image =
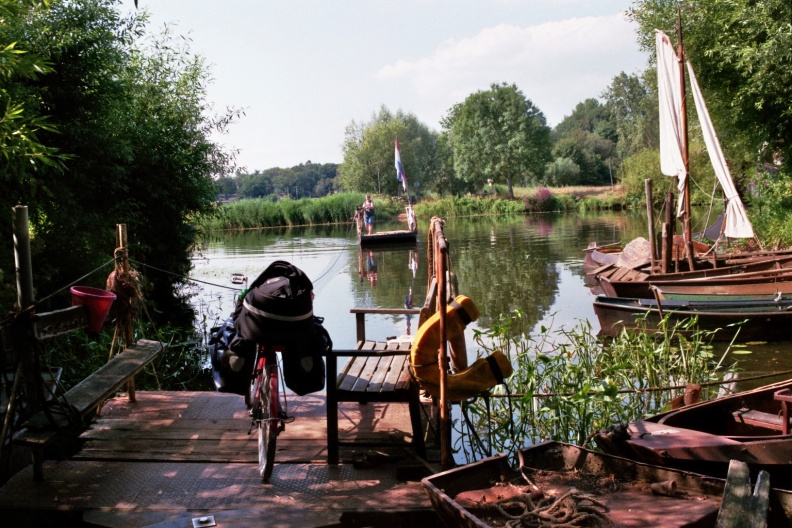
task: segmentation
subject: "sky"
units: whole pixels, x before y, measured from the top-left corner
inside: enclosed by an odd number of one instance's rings
[[[212,139],[237,153],[237,163],[244,173],[307,163],[342,163],[344,131],[352,122],[369,123],[381,106],[413,114],[431,130],[442,131],[440,121],[453,106],[475,92],[488,89],[494,83],[515,84],[530,101],[541,110],[552,128],[570,114],[578,103],[588,98],[599,98],[616,75],[638,73],[646,67],[647,55],[639,50],[634,26],[623,16],[631,1],[627,0],[285,0],[138,0],[138,7],[150,14],[149,33],[158,34],[168,25],[171,32],[188,38],[190,50],[204,58],[213,79],[207,90],[207,100],[219,114],[232,107],[246,114],[230,126],[228,133]]]

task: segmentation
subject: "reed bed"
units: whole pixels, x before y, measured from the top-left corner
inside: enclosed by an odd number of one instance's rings
[[[240,200],[236,202],[218,204],[213,214],[194,220],[197,227],[206,232],[217,230],[234,230],[305,225],[319,225],[345,223],[351,221],[357,206],[362,205],[365,195],[361,193],[339,193],[320,198],[286,199],[277,200],[272,197]],[[378,219],[386,220],[394,217],[403,211],[404,201],[392,197],[372,196],[375,202]]]
[[[525,315],[517,311],[502,317],[490,330],[476,333],[475,338],[484,355],[498,349],[508,354],[516,370],[505,384],[495,388],[492,396],[462,403],[462,419],[458,424],[459,449],[470,462],[497,452],[515,454],[517,449],[542,441],[555,440],[584,445],[592,432],[657,413],[674,398],[684,393],[684,388],[657,390],[661,388],[682,387],[687,383],[704,383],[722,379],[736,369],[736,361],[725,367],[730,348],[719,358],[714,357],[711,332],[691,331],[694,320],[673,324],[666,319],[659,333],[625,330],[615,338],[604,341],[595,336],[589,321],[579,321],[572,330],[542,328],[536,336],[525,334]],[[711,396],[715,389],[708,389]]]

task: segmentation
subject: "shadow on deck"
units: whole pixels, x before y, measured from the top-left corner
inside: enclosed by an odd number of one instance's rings
[[[44,462],[45,481],[35,483],[30,466],[15,475],[0,490],[0,516],[18,526],[194,527],[213,524],[194,524],[193,518],[211,517],[216,526],[325,527],[348,526],[440,526],[419,479],[438,469],[415,456],[402,442],[412,429],[406,403],[339,404],[339,437],[360,444],[340,450],[341,465],[327,465],[326,407],[324,394],[288,398],[288,413],[296,418],[279,437],[275,471],[269,484],[262,484],[257,471],[257,435],[248,433],[250,422],[241,396],[207,392],[138,392],[138,401],[133,403],[120,396],[108,401],[92,427],[82,435],[83,447],[72,459]],[[392,438],[395,447],[365,447],[366,441],[379,443]],[[369,453],[368,464],[353,464],[353,454]]]

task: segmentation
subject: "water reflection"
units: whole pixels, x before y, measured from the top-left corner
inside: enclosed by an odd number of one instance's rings
[[[469,328],[483,330],[491,328],[498,316],[518,309],[525,312],[529,328],[572,326],[579,320],[591,321],[594,333],[600,328],[592,306],[593,297],[585,283],[584,250],[590,241],[608,244],[647,235],[646,216],[608,213],[587,215],[576,214],[521,217],[489,217],[446,220],[444,231],[449,241],[451,271],[457,276],[460,292],[476,301],[482,317]],[[215,236],[194,258],[193,277],[206,282],[195,287],[197,311],[209,321],[225,319],[231,310],[240,286],[231,283],[232,273],[241,273],[253,279],[274,260],[288,260],[304,270],[314,282],[316,296],[314,306],[316,314],[325,317],[325,324],[337,348],[352,348],[355,343],[355,322],[349,308],[393,308],[423,305],[429,277],[423,235],[428,229],[428,224],[419,222],[419,242],[416,246],[361,249],[350,226],[249,231]],[[742,357],[749,370],[782,370],[791,364],[788,343],[751,344],[752,355]],[[401,315],[366,315],[367,335],[377,339],[414,333],[418,317]],[[472,356],[479,347],[473,341],[473,330],[466,332],[467,348]],[[395,224],[381,229],[400,228]]]

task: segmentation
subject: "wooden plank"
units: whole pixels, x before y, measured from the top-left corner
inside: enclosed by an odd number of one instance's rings
[[[747,463],[731,459],[729,467],[721,505],[716,524],[717,528],[741,528],[745,527],[760,528],[767,528],[767,515],[769,504],[770,479],[767,471],[760,471],[757,478],[755,489],[751,492],[750,472]]]
[[[113,358],[88,377],[68,391],[65,395],[65,399],[80,416],[84,416],[115,393],[126,381],[141,370],[163,350],[163,343],[147,340],[141,340],[133,347],[128,348]],[[49,421],[44,413],[39,413],[28,421],[25,427],[32,429],[43,429],[49,427]]]
[[[367,358],[357,357],[349,360],[342,378],[339,375],[338,386],[338,391],[343,391],[347,392],[352,391],[355,385],[366,367]]]
[[[367,392],[367,388],[379,365],[381,358],[375,357],[365,359],[364,367],[361,371],[357,379],[355,380],[351,389],[352,392]]]
[[[351,308],[349,313],[358,314],[382,314],[387,315],[410,314],[419,314],[421,309],[391,308]]]
[[[397,374],[398,380],[395,386],[395,390],[408,390],[412,382],[412,376],[409,369],[410,362],[408,357],[405,357],[401,363]]]
[[[88,326],[88,310],[84,305],[80,305],[54,311],[38,314],[34,316],[36,338],[43,340],[86,327]]]
[[[384,385],[391,369],[395,356],[388,356],[390,357],[381,358],[369,383],[365,390],[367,392],[380,392],[388,389]]]

